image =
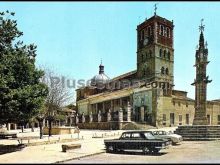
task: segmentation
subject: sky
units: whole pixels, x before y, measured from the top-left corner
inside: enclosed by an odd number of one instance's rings
[[[136,31],[137,25],[153,15],[154,9],[154,4],[157,3],[157,15],[173,21],[175,26],[174,31],[174,89],[187,91],[190,98],[194,98],[195,88],[190,84],[194,81],[195,75],[195,56],[196,46],[199,41],[199,29],[200,21],[203,17],[205,26],[204,36],[208,43],[209,54],[208,58],[210,62],[207,67],[207,75],[213,80],[211,84],[208,84],[207,99],[211,100],[220,98],[220,34],[219,30],[220,24],[220,2],[156,2],[152,1],[130,2],[2,2],[0,4],[0,11],[4,11],[8,10],[15,13],[15,18],[17,21],[19,30],[23,31],[24,35],[20,38],[25,44],[29,44],[33,43],[37,45],[37,52],[36,63],[38,67],[44,67],[49,68],[58,74],[66,77],[66,79],[75,80],[83,79],[88,80],[98,73],[98,67],[102,58],[102,63],[105,67],[105,73],[111,78],[136,69],[137,36]],[[76,89],[72,88],[72,92]]]

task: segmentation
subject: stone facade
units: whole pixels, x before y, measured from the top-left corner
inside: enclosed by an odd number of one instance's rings
[[[137,26],[137,70],[132,71],[119,76],[112,79],[101,89],[96,86],[87,86],[76,90],[77,94],[77,105],[79,117],[83,112],[87,119],[92,112],[92,123],[90,120],[90,125],[81,122],[77,123],[81,128],[101,128],[100,123],[102,123],[104,128],[110,128],[109,125],[116,122],[119,129],[123,127],[123,122],[134,122],[148,125],[159,126],[167,126],[192,125],[195,113],[195,101],[192,99],[187,97],[187,92],[173,89],[174,83],[173,68],[174,70],[174,62],[173,33],[174,27],[173,22],[159,16],[155,15]],[[207,101],[207,115],[208,124],[220,124],[220,100]],[[121,83],[125,81],[128,84]],[[154,83],[158,84],[155,86],[152,84]],[[103,67],[103,74],[104,72],[104,65]]]

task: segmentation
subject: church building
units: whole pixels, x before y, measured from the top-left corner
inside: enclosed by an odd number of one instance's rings
[[[156,10],[153,16],[137,26],[137,69],[114,78],[109,78],[106,74],[102,62],[99,67],[99,73],[91,79],[91,85],[76,89],[77,95],[77,106],[78,114],[76,115],[75,122],[80,128],[95,129],[118,129],[133,128],[141,125],[162,126],[192,125],[195,111],[195,101],[187,96],[187,92],[174,89],[174,38],[173,34],[174,26],[173,22],[157,15]],[[207,101],[207,120],[209,124],[214,125],[220,124],[220,100],[213,100],[211,101]]]

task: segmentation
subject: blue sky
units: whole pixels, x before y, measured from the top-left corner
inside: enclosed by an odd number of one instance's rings
[[[59,74],[63,75],[72,79],[89,79],[98,73],[98,67],[102,58],[105,69],[105,73],[112,78],[119,75],[136,69],[136,28],[139,23],[152,16],[155,2],[150,2],[0,2],[0,11],[10,10],[16,13],[15,18],[17,21],[19,29],[25,33],[21,39],[27,44],[34,43],[38,46],[37,51],[37,65],[50,68]],[[190,98],[194,98],[194,86],[189,85],[194,81],[195,75],[195,69],[193,66],[195,62],[195,49],[199,39],[199,32],[198,27],[202,18],[204,18],[205,30],[204,34],[208,44],[210,62],[208,66],[207,73],[213,81],[208,87],[208,100],[220,98],[220,46],[219,41],[220,37],[219,33],[220,19],[220,2],[159,2],[158,7],[157,14],[170,20],[174,20],[174,54],[175,58],[174,65],[174,77],[175,89],[187,91]]]

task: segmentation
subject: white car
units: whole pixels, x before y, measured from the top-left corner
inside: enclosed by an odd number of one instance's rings
[[[156,137],[170,139],[172,142],[172,144],[176,144],[181,142],[182,140],[183,142],[183,139],[181,135],[175,134],[170,131],[168,132],[169,131],[159,130],[155,130],[157,131],[152,131],[153,135]]]

